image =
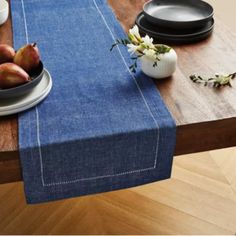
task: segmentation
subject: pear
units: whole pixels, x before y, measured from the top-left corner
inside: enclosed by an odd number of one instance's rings
[[[29,75],[20,67],[17,65],[13,63],[5,63],[0,65],[0,88],[5,89],[15,87],[22,84],[29,82],[31,79]]]
[[[13,61],[15,54],[15,50],[10,46],[6,44],[0,44],[0,64],[8,62],[13,62]]]
[[[32,72],[35,69],[39,66],[40,61],[40,57],[39,50],[35,42],[32,44],[28,44],[24,46],[17,51],[15,56],[14,59],[14,63],[18,65],[22,68],[28,73]]]

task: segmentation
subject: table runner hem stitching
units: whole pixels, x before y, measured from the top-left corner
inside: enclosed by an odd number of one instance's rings
[[[157,139],[156,150],[154,166],[153,168],[155,169],[157,164],[157,158],[159,146],[158,144],[159,142],[159,136],[160,128],[157,121],[154,116],[146,100],[138,83],[135,77],[130,70],[129,67],[126,62],[120,50],[119,46],[118,45],[117,49],[127,69],[134,81],[137,87],[144,102],[146,107],[147,107],[148,111],[157,127],[158,130],[157,135]],[[105,18],[98,6],[96,2],[96,0],[93,0],[95,6],[102,18],[107,28],[110,33],[110,34],[114,41],[116,40]]]

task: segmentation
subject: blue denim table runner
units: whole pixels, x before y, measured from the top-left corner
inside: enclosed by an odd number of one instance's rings
[[[165,179],[170,177],[175,143],[175,124],[152,80],[139,71],[134,76],[129,70],[130,59],[126,48],[120,47],[111,52],[109,50],[115,39],[127,37],[105,0],[11,0],[12,7],[14,42],[15,49],[29,42],[37,42],[41,52],[41,56],[45,66],[51,74],[53,79],[53,89],[48,98],[36,107],[19,115],[19,147],[22,166],[26,197],[28,203],[36,203],[126,188]]]

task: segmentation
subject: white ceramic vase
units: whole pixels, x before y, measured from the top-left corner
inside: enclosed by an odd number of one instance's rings
[[[146,56],[142,56],[140,59],[141,63],[141,68],[144,74],[145,74],[155,79],[161,79],[170,77],[175,71],[176,70],[177,62],[177,55],[174,49],[172,49],[167,53],[159,55],[160,61],[157,62],[157,66],[154,67],[153,64],[154,64],[154,60]]]
[[[9,12],[9,5],[7,1],[5,0],[0,0],[0,25],[4,24],[6,22],[8,18]]]

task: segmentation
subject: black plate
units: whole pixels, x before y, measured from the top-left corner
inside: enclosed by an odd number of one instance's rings
[[[214,25],[214,20],[213,18],[203,27],[192,29],[183,30],[177,29],[172,29],[160,27],[156,25],[150,23],[146,18],[143,12],[142,12],[137,16],[136,20],[136,24],[139,28],[141,32],[141,33],[146,34],[156,39],[158,42],[163,43],[181,44],[182,43],[190,43],[202,40],[210,36],[213,31]]]
[[[30,74],[31,79],[32,79],[31,81],[13,88],[5,89],[0,89],[0,98],[6,98],[4,99],[16,97],[24,95],[28,93],[36,86],[37,86],[43,77],[44,71],[44,67],[42,62],[40,62],[39,67],[35,70],[33,74]]]
[[[143,10],[145,15],[148,21],[149,21],[160,26],[165,27],[177,29],[183,29],[199,27],[203,27],[206,22],[210,20],[213,16],[214,11],[213,7],[209,4],[203,1],[199,0],[152,0],[143,5]]]

